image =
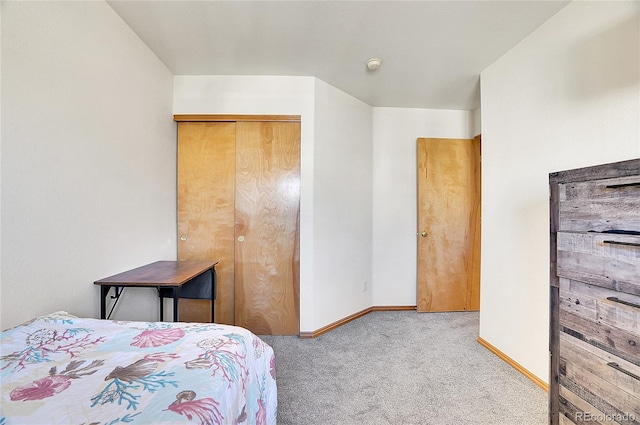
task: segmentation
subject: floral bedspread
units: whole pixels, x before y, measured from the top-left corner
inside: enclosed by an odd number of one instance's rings
[[[212,324],[110,321],[79,318],[63,312],[56,312],[3,332],[1,336],[1,388],[0,425],[19,424],[104,424],[113,425],[121,423],[144,424],[276,424],[277,393],[275,378],[275,361],[272,348],[246,329],[232,326]]]

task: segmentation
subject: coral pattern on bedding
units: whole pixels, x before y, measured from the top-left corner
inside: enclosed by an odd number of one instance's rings
[[[246,329],[227,325],[186,323],[128,322],[78,318],[62,311],[34,320],[1,333],[1,385],[0,424],[57,424],[86,423],[108,425],[123,423],[141,424],[158,423],[215,425],[220,424],[276,424],[277,395],[275,379],[275,360],[272,348]]]

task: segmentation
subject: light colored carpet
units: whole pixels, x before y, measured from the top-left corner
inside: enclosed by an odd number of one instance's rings
[[[479,314],[475,312],[449,313],[422,313],[405,311],[401,312],[372,312],[315,339],[302,339],[286,336],[260,336],[275,350],[278,391],[278,425],[360,425],[405,424],[446,425],[450,424],[541,425],[547,423],[547,393],[503,361],[477,343]]]

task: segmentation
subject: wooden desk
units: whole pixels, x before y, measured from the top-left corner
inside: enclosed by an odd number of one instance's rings
[[[194,295],[194,289],[190,288],[187,294],[183,294],[185,298],[211,298],[211,317],[213,322],[214,312],[214,303],[216,296],[216,285],[215,266],[218,262],[196,261],[158,261],[153,263],[99,280],[93,283],[101,286],[101,319],[107,318],[106,311],[106,300],[111,287],[116,288],[115,301],[110,313],[110,317],[124,287],[156,287],[160,298],[160,321],[164,320],[163,301],[165,297],[173,299],[173,316],[174,322],[179,320],[179,300],[184,285],[194,281],[208,271],[211,271],[211,285],[208,296]]]

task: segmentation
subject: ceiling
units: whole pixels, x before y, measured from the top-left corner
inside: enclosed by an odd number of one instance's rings
[[[534,1],[312,1],[221,1],[109,0],[108,4],[175,75],[269,75],[314,76],[373,106],[472,110],[480,106],[479,76],[481,72],[566,5],[569,1],[542,0]],[[372,57],[382,57],[382,65],[377,71],[368,71],[366,61]]]

